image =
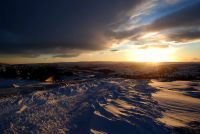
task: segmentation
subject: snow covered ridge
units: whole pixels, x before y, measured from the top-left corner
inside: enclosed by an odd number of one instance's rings
[[[0,133],[58,133],[81,134],[134,134],[168,134],[173,133],[194,134],[200,132],[199,121],[200,105],[200,93],[199,68],[199,64],[181,64],[163,63],[158,65],[139,63],[138,64],[128,63],[119,64],[115,63],[74,63],[72,64],[50,64],[20,65],[8,65],[1,67],[0,90]],[[186,76],[182,79],[191,79],[187,81],[184,81],[177,79],[181,76]],[[170,77],[181,72],[185,74],[177,77]],[[161,79],[150,79],[156,78],[159,74]],[[10,71],[6,71],[8,66]]]

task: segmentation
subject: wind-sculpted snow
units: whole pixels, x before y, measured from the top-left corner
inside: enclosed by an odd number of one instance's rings
[[[170,133],[170,129],[160,122],[156,120],[158,118],[162,116],[162,112],[163,110],[151,96],[156,90],[148,85],[149,81],[147,80],[135,80],[119,78],[102,78],[98,79],[94,79],[81,81],[68,81],[51,85],[51,86],[46,87],[46,90],[38,90],[27,94],[23,94],[4,96],[0,98],[0,133],[58,133],[81,134],[95,133],[120,134],[143,134],[148,133],[161,134]]]
[[[0,65],[0,133],[34,133],[48,133],[93,134],[164,134],[168,133],[179,134],[199,134],[200,130],[200,87],[200,77],[199,63],[161,63],[157,64],[149,63],[115,63],[93,62],[83,63],[68,63],[21,65]]]
[[[181,133],[199,133],[200,131],[200,96],[199,98],[200,92],[200,81],[178,81],[166,82],[162,82],[155,80],[153,80],[150,84],[151,86],[156,88],[160,90],[154,94],[153,95],[153,96],[158,102],[161,107],[166,110],[163,113],[163,117],[158,119],[160,121],[164,123],[169,126],[174,127],[190,128],[190,130],[185,130],[183,129]]]

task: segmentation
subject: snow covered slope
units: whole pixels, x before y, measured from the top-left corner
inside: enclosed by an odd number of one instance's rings
[[[15,78],[0,78],[0,133],[58,133],[81,134],[168,134],[172,133],[179,134],[198,134],[200,131],[200,106],[200,101],[199,97],[200,93],[200,80],[191,80],[199,77],[199,73],[196,65],[183,65],[186,70],[186,75],[180,75],[177,77],[170,77],[181,72],[181,69],[174,70],[172,66],[158,67],[157,68],[138,65],[138,70],[134,63],[134,67],[129,64],[125,64],[113,67],[114,64],[91,65],[85,64],[78,66],[61,64],[56,66],[60,69],[55,76],[56,79],[49,82],[44,82],[37,78],[42,75],[43,79],[51,74],[54,75],[51,71],[33,77],[37,79],[32,79],[29,72],[30,79],[21,79],[26,77],[26,72],[30,71],[35,72],[34,68],[42,65],[36,65],[28,71],[23,72]],[[187,76],[182,79],[191,79],[187,81],[175,80],[173,78],[181,78],[180,76]],[[150,79],[160,75],[162,79]],[[59,73],[62,77],[56,77]],[[40,71],[45,70],[44,66]],[[191,67],[195,68],[190,71]],[[188,71],[186,68],[189,66]]]

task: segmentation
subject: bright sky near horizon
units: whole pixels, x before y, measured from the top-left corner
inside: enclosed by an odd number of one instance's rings
[[[19,1],[14,0],[1,2],[0,11],[1,18],[0,25],[0,62],[5,63],[37,63],[60,62],[93,61],[126,61],[149,62],[200,62],[200,0],[124,0],[101,0],[97,1],[89,0],[67,0],[69,1],[62,0],[58,1],[52,0],[46,0],[42,1],[36,0],[32,0],[28,1],[24,0]]]

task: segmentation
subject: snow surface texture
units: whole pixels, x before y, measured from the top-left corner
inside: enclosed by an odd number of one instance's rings
[[[86,81],[72,81],[55,85],[48,90],[36,91],[29,94],[14,95],[7,97],[0,97],[0,120],[1,118],[0,127],[0,133],[58,133],[81,134],[93,133],[98,134],[98,133],[117,134],[134,134],[132,133],[140,134],[147,133],[158,134],[173,133],[169,126],[164,125],[165,121],[162,120],[169,113],[165,111],[165,108],[170,108],[169,110],[174,110],[173,108],[180,108],[174,105],[171,109],[171,104],[166,105],[166,101],[162,102],[162,100],[157,97],[153,98],[151,94],[156,92],[155,86],[155,80],[152,84],[150,80],[135,80],[119,78],[110,78],[106,79],[103,78]],[[191,114],[195,112],[199,112],[199,108],[189,104],[190,112],[187,108],[188,104],[184,109],[180,109],[178,112],[187,110],[185,114],[190,114],[190,122],[193,119]],[[170,82],[164,84],[161,82],[156,82],[158,88],[164,85],[167,86]],[[199,82],[192,82],[191,85],[199,84]],[[157,103],[157,99],[161,101],[161,106]],[[177,90],[177,85],[172,86]],[[182,89],[185,83],[181,83]],[[183,104],[184,102],[180,104],[172,103],[179,105]],[[168,98],[168,102],[172,98]],[[180,115],[186,117],[188,115]],[[176,110],[171,112],[177,112]],[[164,117],[163,117],[162,113],[164,113]],[[175,117],[179,119],[179,116]]]
[[[163,124],[156,120],[156,118],[161,117],[161,109],[155,100],[152,99],[151,94],[155,89],[151,88],[146,80],[134,80],[112,78],[108,79],[98,79],[91,81],[63,83],[45,91],[37,91],[30,94],[6,97],[0,98],[0,120],[1,118],[0,127],[1,133],[66,133],[79,134],[95,133],[99,132],[112,134],[123,133],[129,134],[133,133],[169,133],[169,129],[165,127]]]
[[[200,118],[200,82],[198,81],[179,81],[165,82],[161,82],[154,80],[153,81],[150,85],[160,90],[153,95],[153,96],[166,111],[163,114],[165,115],[161,118],[159,118],[159,120],[167,125],[171,126],[180,127],[191,127],[187,124],[194,123],[199,124]]]
[[[12,66],[18,68],[19,74],[13,76],[8,70],[6,73],[4,67],[0,81],[0,133],[49,133],[92,134],[166,134],[170,133],[181,134],[200,134],[200,98],[200,83],[199,78],[200,75],[199,64],[164,64],[153,66],[138,64],[102,64],[98,65],[96,64],[92,67],[87,64],[80,63],[82,67],[76,65],[56,64],[59,69],[57,73],[52,72],[52,68],[42,74],[47,68],[43,65],[32,65],[28,70],[26,65]],[[41,82],[54,75],[58,79],[54,81],[53,77],[51,81],[45,82]],[[42,66],[42,70],[36,71],[38,67]],[[9,76],[10,73],[11,78],[5,78],[2,76]],[[26,68],[28,73],[26,74]]]

